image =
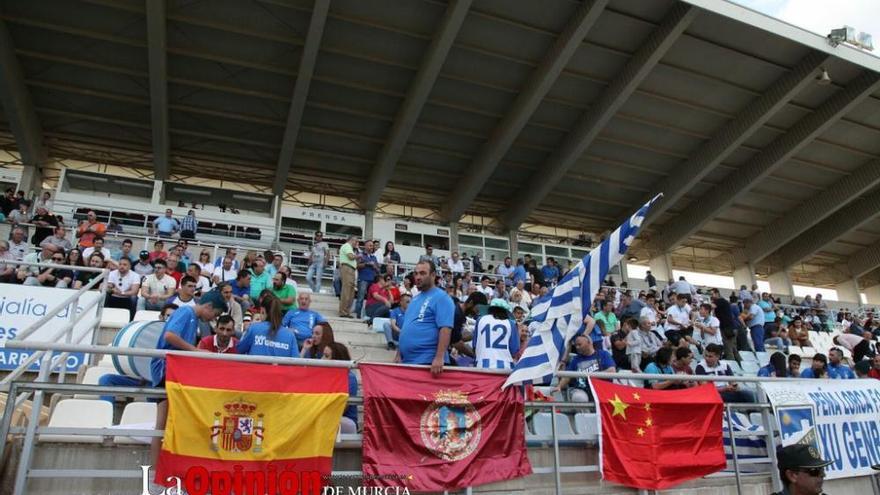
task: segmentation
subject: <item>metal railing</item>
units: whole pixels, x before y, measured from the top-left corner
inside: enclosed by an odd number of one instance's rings
[[[12,427],[10,423],[16,404],[8,401],[0,429],[0,437],[5,439],[9,433],[25,436],[16,477],[14,495],[23,494],[28,477],[122,477],[141,478],[142,471],[84,470],[31,470],[35,437],[39,434],[52,434],[156,437],[163,435],[161,430],[127,430],[115,428],[100,429],[43,427],[39,426],[39,417],[46,393],[83,392],[150,397],[164,397],[165,390],[137,387],[107,387],[53,384],[46,383],[50,369],[50,360],[45,356],[41,364],[41,371],[36,383],[12,382],[9,396],[19,392],[24,396],[33,395],[31,415],[26,427]],[[723,420],[727,423],[732,460],[737,487],[741,490],[743,474],[739,463],[776,465],[774,427],[769,405],[764,399],[756,404],[725,404]],[[200,358],[242,362],[324,367],[357,368],[357,363],[350,361],[334,361],[279,357],[198,353],[152,349],[124,348],[72,343],[12,341],[9,347],[42,350],[49,356],[54,352],[78,352],[151,357],[163,357],[171,354],[196,356]],[[549,409],[551,414],[551,435],[549,439],[536,438],[537,441],[551,441],[553,450],[553,465],[535,467],[533,471],[538,475],[554,475],[555,493],[562,493],[561,474],[598,472],[598,465],[561,466],[560,438],[555,419],[560,410],[595,409],[595,403],[553,402],[526,402],[526,408]],[[732,382],[749,383],[790,381],[794,379],[738,376],[663,375],[664,380],[700,382]],[[737,458],[736,438],[762,436],[767,447],[767,457],[747,460]],[[733,412],[742,409],[760,410],[764,430],[757,432],[737,432],[732,421]],[[658,380],[658,375],[638,373],[592,373],[560,371],[555,374],[559,377],[590,377],[617,380]],[[361,439],[361,435],[340,435],[339,442],[356,445]],[[479,370],[472,368],[454,368],[458,371],[489,372],[508,374],[509,370]],[[769,473],[776,489],[782,487],[777,471],[771,467]],[[333,471],[332,476],[354,476],[362,474],[357,471]],[[362,404],[362,398],[351,398],[351,404]],[[5,450],[0,450],[1,459]]]

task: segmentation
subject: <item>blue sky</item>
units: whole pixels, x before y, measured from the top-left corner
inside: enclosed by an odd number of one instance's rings
[[[831,29],[847,25],[873,35],[875,48],[874,54],[880,53],[880,0],[732,0],[737,3],[822,35],[827,35]]]

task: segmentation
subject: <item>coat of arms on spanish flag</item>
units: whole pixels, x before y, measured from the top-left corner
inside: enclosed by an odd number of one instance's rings
[[[166,387],[169,405],[165,434],[155,480],[163,485],[169,477],[185,478],[194,468],[215,478],[214,473],[226,473],[252,480],[261,479],[269,491],[286,472],[288,477],[319,479],[331,473],[333,450],[341,416],[348,400],[348,374],[345,368],[279,366],[168,355],[167,361]]]

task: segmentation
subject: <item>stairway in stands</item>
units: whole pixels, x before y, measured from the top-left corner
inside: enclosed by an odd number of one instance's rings
[[[383,333],[373,331],[365,322],[352,318],[343,318],[338,316],[338,298],[329,294],[318,294],[312,293],[311,309],[323,315],[328,321],[333,329],[335,340],[346,345],[349,349],[352,359],[356,361],[393,362],[395,351],[386,350],[386,341]]]

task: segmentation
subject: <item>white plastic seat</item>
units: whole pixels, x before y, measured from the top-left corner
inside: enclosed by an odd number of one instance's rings
[[[577,435],[584,438],[590,442],[596,442],[598,439],[598,419],[596,413],[577,413],[574,417],[574,424]]]
[[[81,382],[84,385],[98,385],[101,377],[107,374],[111,374],[115,373],[115,370],[104,366],[93,366],[86,369],[85,373]],[[73,398],[80,399],[97,399],[99,396],[92,394],[75,394]]]
[[[550,422],[551,413],[547,412],[541,412],[534,415],[533,423],[534,429],[536,435],[542,437],[552,437],[552,426]],[[555,418],[557,433],[559,439],[574,437],[574,432],[570,421],[567,415],[562,413],[556,413]]]
[[[770,354],[770,353],[762,351],[758,352],[754,352],[757,359],[760,366],[764,366],[768,364],[769,364]]]
[[[740,356],[743,362],[749,361],[750,362],[758,362],[758,357],[753,352],[749,351],[740,351]]]
[[[101,328],[112,329],[120,329],[129,323],[130,314],[128,310],[119,308],[104,308],[102,313],[101,322]]]
[[[377,333],[384,333],[384,324],[390,322],[390,318],[380,318],[376,317],[378,318],[373,318],[372,326],[372,330]]]
[[[48,427],[110,428],[112,426],[113,416],[113,405],[106,401],[100,400],[74,399],[63,399],[57,403],[49,421]],[[93,435],[40,434],[38,441],[43,442],[84,443],[102,443],[104,437]]]
[[[150,430],[155,429],[157,411],[157,407],[156,403],[148,402],[133,402],[126,405],[118,426],[127,429],[141,429]],[[150,437],[142,437],[114,436],[114,443],[119,444],[146,444],[150,443]]]
[[[800,346],[792,345],[793,346],[789,346],[789,353],[790,355],[794,355],[803,356],[803,351],[801,347]]]
[[[817,352],[815,348],[806,346],[801,348],[802,353],[801,356],[804,357],[812,358]]]
[[[133,321],[152,321],[159,320],[161,312],[160,311],[146,310],[140,310],[135,313]]]
[[[740,364],[742,370],[745,375],[752,376],[756,376],[758,371],[760,367],[757,361],[747,361],[743,360]]]

